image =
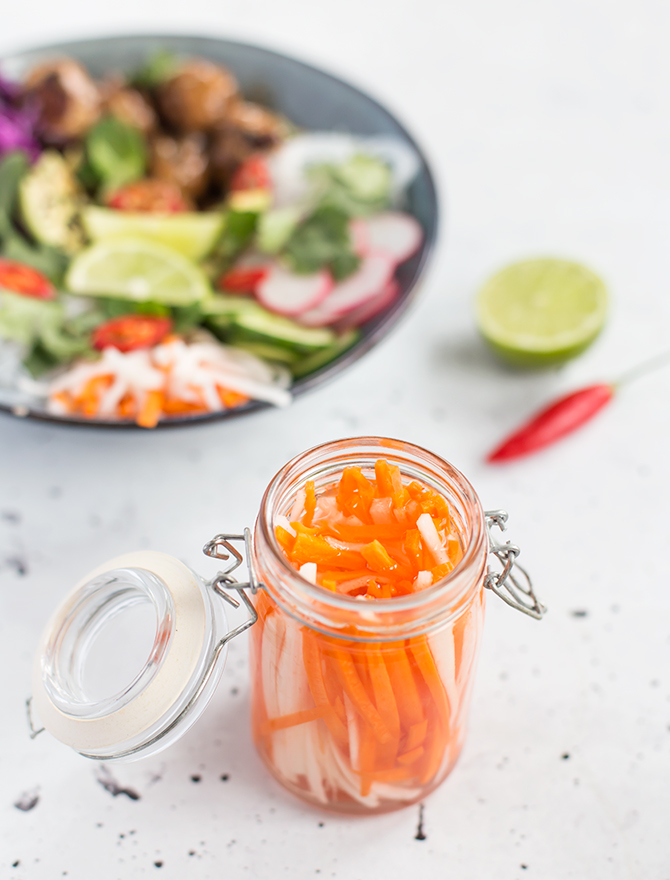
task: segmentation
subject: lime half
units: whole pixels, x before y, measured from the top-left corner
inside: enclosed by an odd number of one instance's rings
[[[123,237],[103,240],[85,249],[72,261],[65,280],[66,288],[73,293],[95,296],[105,296],[141,302],[150,301],[169,306],[186,306],[198,301],[212,292],[207,278],[199,268],[180,253],[161,244],[137,237]]]
[[[222,212],[179,212],[172,214],[155,214],[147,212],[130,212],[89,205],[81,213],[83,225],[90,238],[96,241],[112,237],[127,236],[146,238],[166,245],[195,261],[199,261],[208,255],[220,237],[224,226],[224,216]]]
[[[537,367],[563,362],[582,352],[595,338],[603,327],[607,311],[607,290],[601,279],[587,268],[577,263],[564,260],[546,258],[526,261],[510,265],[489,279],[480,292],[477,301],[477,320],[480,331],[496,353],[509,362],[522,366]]]

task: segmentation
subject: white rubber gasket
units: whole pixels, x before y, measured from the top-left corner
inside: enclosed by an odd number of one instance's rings
[[[189,684],[201,658],[203,647],[208,640],[208,613],[202,584],[188,567],[172,556],[154,551],[141,551],[123,555],[98,566],[78,583],[56,610],[41,637],[33,668],[33,705],[42,724],[55,738],[78,751],[87,752],[103,749],[113,750],[152,727],[170,712]],[[172,596],[174,607],[174,628],[161,665],[147,685],[135,698],[120,709],[100,717],[88,718],[68,714],[55,704],[45,686],[42,661],[48,646],[58,631],[76,596],[90,581],[113,570],[126,568],[147,570],[161,581]]]

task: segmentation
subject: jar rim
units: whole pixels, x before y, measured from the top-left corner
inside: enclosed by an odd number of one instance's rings
[[[337,466],[335,472],[347,465],[346,458],[374,458],[386,457],[406,475],[408,470],[417,469],[441,477],[443,481],[467,507],[469,533],[463,556],[451,572],[430,587],[405,596],[375,599],[370,605],[381,615],[397,612],[415,612],[433,603],[456,605],[478,586],[476,580],[468,578],[466,584],[462,575],[481,563],[482,549],[488,546],[484,513],[478,496],[469,480],[448,461],[418,445],[397,439],[372,436],[362,436],[341,439],[317,445],[293,458],[277,472],[267,487],[261,502],[258,523],[265,544],[271,552],[273,561],[278,564],[287,577],[296,578],[301,591],[307,599],[337,611],[360,612],[362,603],[351,595],[326,590],[302,578],[297,570],[291,566],[281,549],[274,532],[275,501],[282,487],[292,482],[304,484],[310,477],[310,472],[325,460]],[[426,476],[410,474],[425,482]]]

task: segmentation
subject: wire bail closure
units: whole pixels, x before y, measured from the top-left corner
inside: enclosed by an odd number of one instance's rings
[[[529,575],[523,567],[516,561],[521,551],[519,547],[509,541],[503,544],[499,543],[492,533],[493,526],[497,526],[501,532],[506,530],[508,514],[505,510],[484,511],[489,539],[489,552],[497,558],[502,566],[502,571],[498,572],[490,568],[484,580],[484,586],[490,589],[505,602],[512,607],[535,619],[540,620],[548,609],[539,600],[535,592]],[[519,579],[519,572],[523,578]]]
[[[208,584],[218,595],[235,608],[239,608],[240,602],[230,594],[230,590],[237,592],[250,614],[250,618],[225,635],[226,642],[240,634],[254,624],[258,620],[258,615],[251,601],[245,591],[249,589],[253,595],[264,586],[257,580],[251,545],[251,531],[246,527],[242,535],[223,533],[217,535],[203,547],[203,552],[206,556],[219,560],[230,560],[229,564],[211,580]],[[231,575],[246,560],[249,578],[248,582],[239,582]],[[244,541],[246,559],[241,554],[233,545],[232,541]]]

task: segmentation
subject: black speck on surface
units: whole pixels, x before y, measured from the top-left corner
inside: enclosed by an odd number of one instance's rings
[[[189,856],[194,856],[196,855],[196,851],[194,850],[190,850],[188,853]]]
[[[318,827],[323,828],[325,824],[324,822],[319,822],[318,825]]]
[[[585,609],[576,609],[571,611],[571,615],[576,618],[584,618],[588,616],[589,612]]]
[[[234,697],[235,696],[239,693],[239,691],[237,687],[233,687],[232,689],[231,687],[231,693]]]
[[[130,799],[136,801],[140,799],[140,795],[133,789],[121,786],[111,774],[105,766],[101,765],[96,777],[100,785],[114,797],[121,795],[125,795]]]
[[[422,841],[428,839],[424,831],[424,805],[419,803],[419,815],[417,829],[414,839]]]
[[[526,870],[528,867],[528,865],[524,864],[522,864],[520,865],[521,869]]]
[[[193,783],[197,783],[201,782],[202,777],[197,774],[193,774],[190,778]]]
[[[12,863],[12,867],[18,867],[20,864],[20,860],[17,860]]]
[[[229,774],[225,773],[220,776],[221,781],[227,782],[230,779]]]
[[[11,510],[5,510],[0,514],[3,520],[11,524],[15,525],[20,523],[22,518],[20,512]]]
[[[36,790],[25,792],[14,802],[14,807],[23,812],[31,811],[39,802],[39,796]]]
[[[155,860],[154,865],[156,868],[161,868],[163,865],[163,861],[156,861]]]
[[[566,752],[567,753],[563,753],[561,757],[563,761],[564,760],[568,760],[570,758],[570,754]]]
[[[6,557],[4,561],[6,566],[14,570],[18,576],[25,576],[28,572],[28,565],[24,558],[17,556]]]

